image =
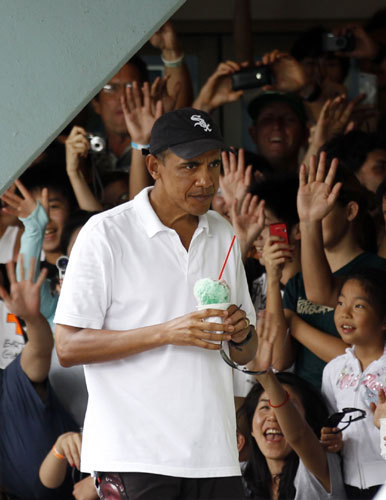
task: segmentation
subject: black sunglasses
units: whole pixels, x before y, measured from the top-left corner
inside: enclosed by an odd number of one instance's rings
[[[347,407],[342,409],[342,411],[332,414],[327,420],[324,425],[326,427],[336,427],[339,423],[346,424],[344,427],[340,428],[336,431],[332,431],[333,434],[336,434],[344,430],[353,422],[364,419],[366,416],[366,411],[364,410],[351,407]],[[344,417],[351,413],[360,413],[356,416],[349,415],[347,420],[343,420]]]

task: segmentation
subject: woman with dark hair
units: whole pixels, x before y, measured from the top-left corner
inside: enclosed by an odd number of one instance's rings
[[[263,325],[264,321],[261,317],[259,321],[259,341],[260,359],[265,358],[261,363],[262,372],[257,377],[258,382],[249,393],[242,408],[249,426],[248,444],[249,448],[249,458],[243,474],[246,487],[247,497],[256,500],[268,499],[279,500],[295,499],[320,500],[324,498],[342,500],[346,499],[341,473],[339,455],[327,452],[319,440],[320,431],[328,415],[326,406],[320,393],[307,382],[294,374],[282,372],[274,374],[271,368],[272,354],[272,342],[269,324]]]

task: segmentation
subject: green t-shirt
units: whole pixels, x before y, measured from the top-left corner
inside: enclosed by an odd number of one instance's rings
[[[339,338],[334,322],[334,309],[329,307],[313,303],[307,299],[305,291],[302,273],[298,273],[287,282],[283,299],[283,304],[284,308],[295,312],[307,323],[324,332]],[[295,366],[295,373],[307,380],[319,389],[321,386],[323,368],[327,364],[301,344],[297,343]],[[361,254],[333,274],[337,276],[346,276],[354,273],[364,268],[373,268],[386,270],[386,260],[372,253],[365,252]]]

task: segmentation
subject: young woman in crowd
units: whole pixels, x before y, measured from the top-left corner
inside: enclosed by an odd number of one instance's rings
[[[320,393],[305,381],[291,373],[282,373],[274,374],[271,367],[273,361],[272,354],[276,327],[274,317],[268,316],[266,320],[261,317],[258,326],[261,374],[257,375],[258,384],[253,387],[246,398],[243,408],[249,425],[248,442],[249,446],[248,461],[243,474],[248,499],[267,499],[302,499],[313,500],[330,499],[342,500],[346,498],[342,481],[339,456],[335,453],[329,453],[321,443],[318,437],[327,415],[327,408]]]

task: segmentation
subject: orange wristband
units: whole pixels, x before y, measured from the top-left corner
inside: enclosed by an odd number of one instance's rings
[[[290,398],[290,396],[288,392],[286,390],[285,393],[286,395],[284,401],[278,405],[275,405],[271,404],[270,399],[268,402],[270,407],[274,408],[278,408],[283,406],[287,403]]]
[[[52,450],[51,450],[55,457],[61,460],[65,460],[66,458],[65,456],[61,454],[56,450],[55,445],[54,447],[53,445]]]

